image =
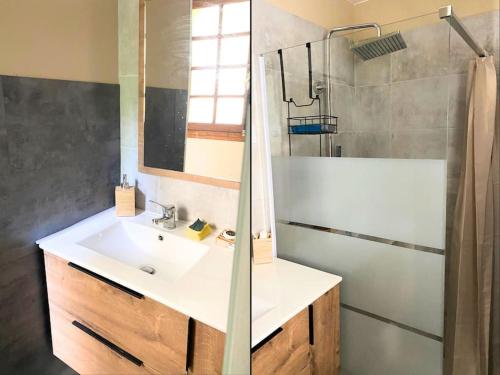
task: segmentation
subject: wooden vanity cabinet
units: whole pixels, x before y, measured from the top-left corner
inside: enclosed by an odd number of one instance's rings
[[[311,359],[312,369],[311,373],[314,375],[338,375],[340,372],[340,287],[337,285],[313,303],[309,308],[311,311],[314,340],[311,346]]]
[[[192,336],[190,353],[192,353],[192,358],[189,359],[190,364],[188,374],[198,375],[221,374],[222,372],[222,368],[224,352],[225,334],[209,326],[195,320],[193,322]]]
[[[338,375],[340,370],[339,319],[339,286],[336,286],[299,313],[255,347],[252,351],[252,375],[293,374],[304,375],[308,374],[319,375]]]
[[[176,374],[221,374],[225,335],[220,332],[166,306],[77,265],[45,252],[45,261],[53,350],[54,354],[80,374],[124,373],[129,374],[159,374],[163,375]]]

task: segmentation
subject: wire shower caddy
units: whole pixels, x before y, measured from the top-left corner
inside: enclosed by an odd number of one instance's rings
[[[337,134],[337,116],[322,114],[321,99],[319,94],[313,95],[312,68],[311,43],[306,43],[308,62],[308,96],[311,101],[307,104],[297,104],[292,97],[287,100],[286,92],[286,88],[284,71],[283,50],[279,49],[278,51],[280,63],[282,90],[282,98],[283,102],[287,103],[287,126],[289,146],[289,155],[292,155],[291,135],[319,135],[320,157],[322,152],[322,135],[327,134]],[[317,103],[317,111],[315,114],[306,116],[291,116],[291,108],[298,108],[309,107],[313,108]]]

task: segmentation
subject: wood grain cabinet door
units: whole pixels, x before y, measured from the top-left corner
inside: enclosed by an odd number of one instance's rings
[[[51,311],[52,331],[57,330],[61,326],[52,322],[52,311],[60,311],[109,341],[142,361],[149,372],[163,374],[185,374],[187,362],[188,321],[189,317],[176,311],[149,298],[123,290],[96,277],[70,265],[65,260],[46,253],[45,258],[49,304]],[[54,341],[54,353],[57,355],[65,350],[63,341]],[[66,333],[77,331],[64,327]],[[72,367],[72,361],[61,358]],[[59,332],[53,332],[54,337],[60,337]],[[82,343],[92,342],[86,338]]]
[[[339,311],[339,286],[336,286],[314,302],[309,309],[313,330],[313,339],[311,342],[312,366],[312,375],[338,375],[340,372],[340,328],[339,324],[340,320]]]
[[[252,374],[255,375],[305,375],[311,373],[310,359],[309,330],[309,318],[308,309],[304,309],[298,314],[282,326],[280,331],[262,346],[252,353]]]

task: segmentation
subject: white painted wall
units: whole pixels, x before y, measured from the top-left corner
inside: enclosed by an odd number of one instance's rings
[[[207,176],[232,181],[240,181],[244,142],[194,138],[186,138],[186,145],[184,167],[186,173],[202,176]]]

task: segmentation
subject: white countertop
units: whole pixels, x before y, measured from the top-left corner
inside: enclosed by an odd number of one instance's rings
[[[254,308],[258,305],[268,304],[270,309],[252,321],[252,347],[253,347],[329,290],[341,282],[341,277],[284,260],[275,258],[273,263],[257,265],[252,266],[252,292]]]
[[[199,243],[209,246],[208,252],[185,274],[178,279],[170,282],[155,277],[126,264],[92,250],[76,243],[88,236],[121,220],[130,220],[136,223],[153,228],[159,232],[169,233],[186,238],[184,230],[188,223],[178,221],[176,230],[170,231],[161,229],[151,223],[151,218],[159,216],[148,212],[143,212],[134,217],[116,217],[114,208],[111,208],[84,220],[66,229],[37,241],[37,243],[43,250],[88,269],[142,294],[212,327],[222,332],[226,332],[230,291],[233,250],[216,245],[215,240],[217,233],[212,234]]]

